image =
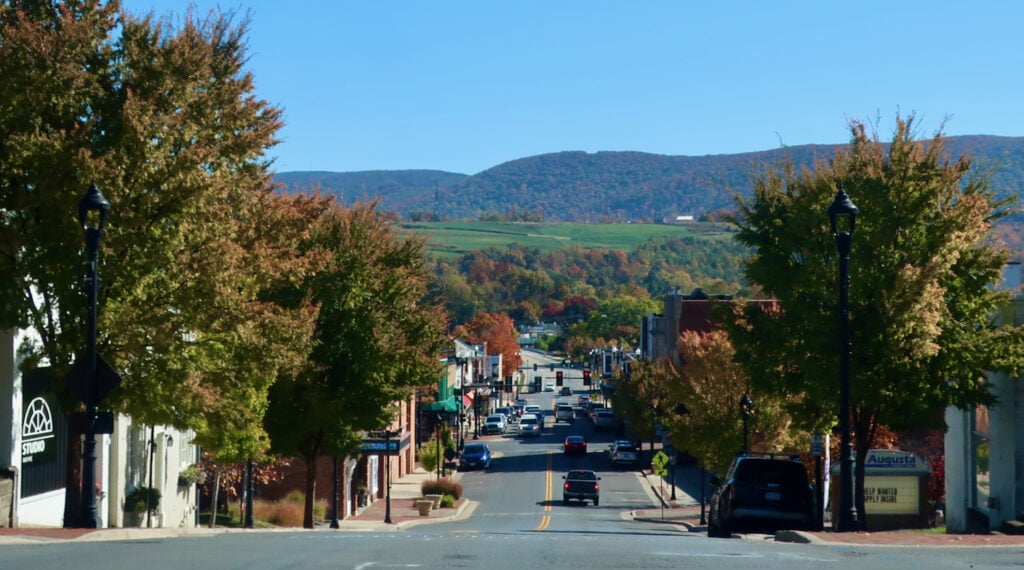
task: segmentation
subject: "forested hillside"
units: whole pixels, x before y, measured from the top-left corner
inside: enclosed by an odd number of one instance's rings
[[[288,188],[321,186],[324,191],[336,194],[345,204],[369,198],[379,198],[382,209],[394,211],[403,218],[413,212],[428,213],[443,219],[475,219],[486,213],[538,213],[542,219],[581,221],[659,221],[679,215],[692,215],[698,218],[732,207],[731,192],[748,193],[752,173],[790,158],[799,166],[811,166],[816,159],[827,160],[836,152],[834,145],[802,145],[752,153],[695,157],[658,155],[638,152],[562,152],[517,159],[493,167],[472,176],[429,170],[377,171],[337,173],[323,172],[289,172],[276,174],[276,180]],[[969,152],[975,159],[975,168],[988,170],[997,196],[1015,195],[1024,184],[1024,137],[964,136],[947,139],[953,153]]]

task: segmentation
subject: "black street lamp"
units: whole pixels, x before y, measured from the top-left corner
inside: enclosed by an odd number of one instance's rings
[[[245,514],[243,524],[244,528],[252,529],[255,528],[254,511],[255,475],[255,468],[253,458],[247,458],[245,484]]]
[[[474,418],[474,432],[473,439],[478,441],[480,432],[479,428],[480,410],[480,405],[481,395],[479,389],[477,389],[474,394],[473,404]]]
[[[748,428],[749,418],[753,409],[753,403],[748,394],[744,393],[739,402],[739,405],[742,417],[743,425],[743,451],[749,451],[749,435]]]
[[[87,362],[85,434],[83,454],[81,502],[77,524],[78,528],[100,528],[101,522],[97,508],[95,487],[96,483],[96,446],[97,422],[99,397],[96,384],[97,366],[97,300],[99,287],[98,268],[98,252],[107,217],[111,206],[109,201],[102,195],[95,184],[91,184],[85,195],[78,203],[78,216],[84,235],[88,258],[88,272],[86,277],[87,309],[87,337],[86,358]]]
[[[332,512],[330,524],[330,529],[340,529],[338,512],[339,502],[339,456],[335,453],[332,457]]]
[[[839,257],[839,297],[840,355],[840,402],[839,417],[841,433],[840,468],[840,498],[838,518],[835,529],[839,532],[855,531],[860,529],[856,507],[854,503],[853,458],[852,452],[850,417],[851,412],[850,393],[850,359],[851,349],[849,329],[849,262],[851,249],[852,235],[859,210],[851,201],[845,190],[840,189],[827,211],[830,221],[832,234],[836,240]]]
[[[385,482],[386,486],[385,507],[385,515],[384,522],[387,524],[392,524],[391,513],[391,450],[390,441],[392,433],[388,427],[385,431],[386,448],[387,453],[384,457],[386,462],[385,467]]]
[[[442,450],[442,439],[444,439],[444,415],[438,411],[435,415],[437,434],[437,443],[436,447],[438,464],[438,478],[446,476],[445,467],[444,463],[445,459]]]

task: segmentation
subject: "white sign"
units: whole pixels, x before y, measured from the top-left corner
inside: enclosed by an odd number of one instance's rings
[[[47,440],[55,437],[53,418],[50,408],[46,400],[40,397],[35,397],[27,406],[24,413],[22,425],[22,464],[31,463],[35,457],[47,452]]]
[[[919,481],[918,477],[898,476],[865,476],[864,498],[866,514],[918,514],[920,506],[919,487]]]

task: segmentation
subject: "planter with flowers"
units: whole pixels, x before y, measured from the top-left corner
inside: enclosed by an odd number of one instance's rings
[[[205,475],[201,468],[197,465],[190,465],[180,471],[178,477],[178,487],[188,487],[194,484],[202,484],[205,480]]]

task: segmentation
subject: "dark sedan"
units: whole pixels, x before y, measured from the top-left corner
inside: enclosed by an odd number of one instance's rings
[[[587,443],[584,437],[579,435],[570,435],[566,437],[563,446],[563,451],[565,455],[579,454],[584,455],[587,453]]]

